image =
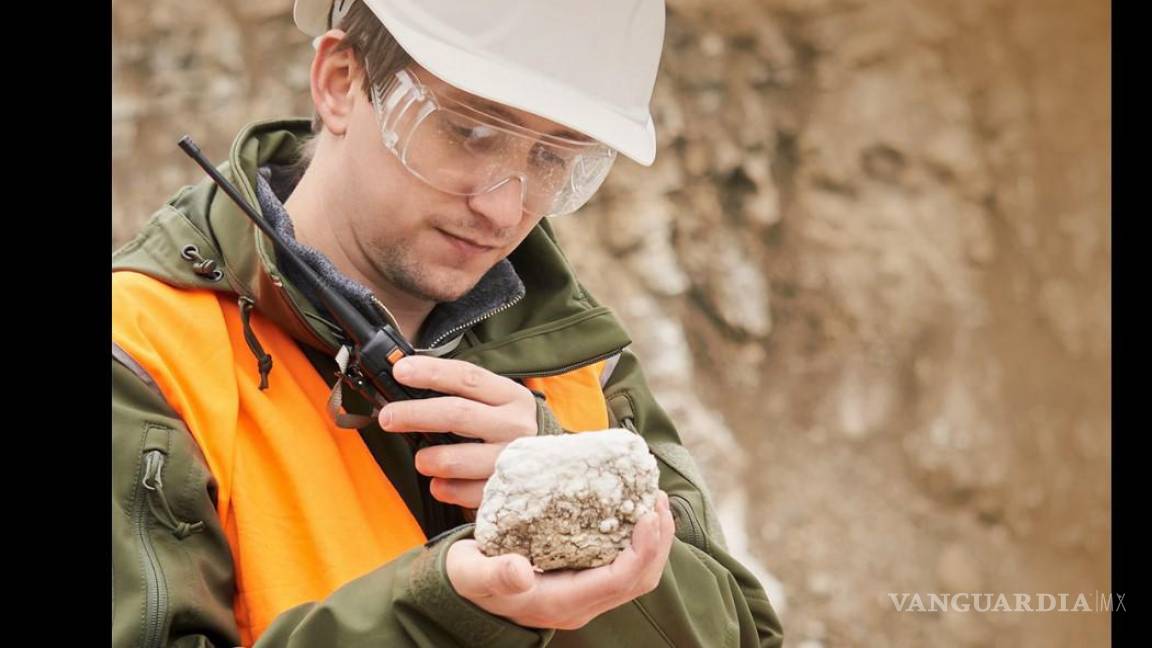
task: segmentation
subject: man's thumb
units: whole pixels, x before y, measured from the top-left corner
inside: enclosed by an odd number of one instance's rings
[[[508,554],[488,561],[490,570],[487,580],[489,593],[495,596],[504,596],[522,593],[531,589],[534,583],[534,573],[530,563],[524,556],[517,554]]]

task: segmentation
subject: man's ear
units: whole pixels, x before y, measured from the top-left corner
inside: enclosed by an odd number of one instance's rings
[[[324,129],[334,135],[341,136],[346,132],[353,108],[358,79],[358,65],[351,49],[335,50],[346,34],[340,30],[332,29],[315,40],[316,50],[311,69],[311,93],[315,110],[323,123]]]

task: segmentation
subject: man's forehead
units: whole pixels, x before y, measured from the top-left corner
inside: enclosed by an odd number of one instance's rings
[[[449,84],[419,66],[413,66],[419,79],[436,92],[460,101],[470,106],[501,117],[516,124],[538,131],[574,140],[592,142],[592,138],[532,113],[483,98]]]

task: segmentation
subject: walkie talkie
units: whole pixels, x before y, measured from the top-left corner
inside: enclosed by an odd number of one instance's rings
[[[392,366],[403,357],[416,354],[414,350],[395,329],[386,323],[379,327],[373,325],[347,300],[324,283],[309,266],[288,247],[277,232],[260,216],[239,192],[204,156],[188,135],[179,140],[179,147],[196,161],[212,179],[278,247],[278,251],[293,259],[303,275],[352,344],[352,351],[348,366],[341,374],[342,380],[369,402],[381,407],[390,402],[402,400],[431,398],[445,395],[435,391],[408,387],[396,381],[392,374]],[[409,433],[404,435],[414,449],[422,446],[477,441],[450,433]]]

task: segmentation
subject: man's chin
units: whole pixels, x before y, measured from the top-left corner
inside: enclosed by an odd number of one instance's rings
[[[433,285],[427,285],[419,286],[416,291],[408,290],[412,295],[426,301],[437,303],[448,303],[457,301],[472,291],[479,282],[479,278],[470,283],[449,285],[444,283]]]
[[[456,301],[468,294],[477,286],[491,267],[482,270],[451,267],[429,262],[420,271],[390,272],[391,284],[411,297],[430,303],[447,303]]]

